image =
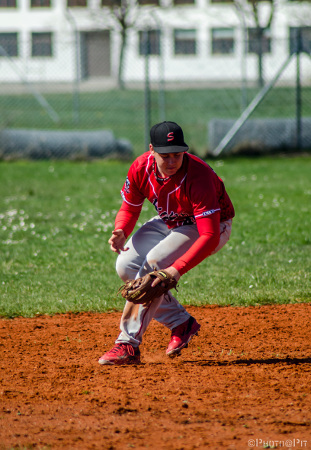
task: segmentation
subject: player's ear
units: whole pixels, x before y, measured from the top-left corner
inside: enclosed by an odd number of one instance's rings
[[[150,142],[149,147],[149,149],[152,155],[154,155],[154,151],[155,152],[152,144]]]

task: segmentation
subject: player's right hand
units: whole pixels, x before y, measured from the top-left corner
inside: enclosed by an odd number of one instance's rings
[[[125,242],[126,242],[126,238],[122,229],[118,229],[113,231],[111,236],[108,242],[110,245],[110,249],[114,252],[120,254],[121,251],[126,251],[129,249],[128,247],[124,248]]]

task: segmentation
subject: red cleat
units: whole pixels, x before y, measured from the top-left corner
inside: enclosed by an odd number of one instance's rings
[[[171,357],[179,356],[182,349],[187,347],[191,339],[196,335],[198,335],[198,331],[200,330],[200,326],[195,319],[191,316],[187,321],[174,328],[171,335],[171,340],[166,351],[166,354]]]
[[[111,350],[106,353],[98,360],[99,364],[106,365],[123,365],[136,364],[140,364],[140,351],[138,347],[134,348],[131,344],[125,343],[117,343]]]

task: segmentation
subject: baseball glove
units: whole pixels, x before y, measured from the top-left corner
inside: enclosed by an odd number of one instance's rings
[[[128,280],[124,285],[119,288],[118,292],[128,301],[132,302],[136,304],[141,304],[148,305],[156,298],[169,291],[170,289],[175,288],[176,290],[177,283],[176,279],[164,270],[155,270],[142,277],[134,280]],[[153,287],[152,284],[157,277],[162,281]]]

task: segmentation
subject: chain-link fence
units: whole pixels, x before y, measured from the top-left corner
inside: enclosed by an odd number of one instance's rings
[[[302,47],[292,36],[290,42],[273,41],[274,48],[288,49],[270,54],[271,48],[265,46],[260,57],[258,50],[260,46],[253,42],[235,42],[234,48],[224,29],[213,41],[208,63],[202,63],[208,43],[194,44],[190,35],[176,34],[174,44],[157,45],[157,35],[139,33],[135,59],[132,55],[130,47],[124,54],[121,88],[118,82],[118,56],[110,55],[108,74],[100,76],[107,69],[98,54],[92,55],[86,53],[91,47],[81,46],[81,42],[90,38],[85,35],[81,40],[78,48],[73,41],[52,41],[58,55],[57,64],[50,58],[37,56],[35,64],[26,58],[22,64],[10,55],[10,47],[2,44],[0,65],[3,81],[0,87],[0,154],[1,158],[12,158],[17,156],[46,157],[101,157],[109,155],[138,155],[147,149],[149,127],[154,123],[164,120],[174,120],[183,127],[186,141],[192,150],[201,156],[211,153],[219,155],[238,147],[275,149],[280,148],[286,151],[311,148],[311,66],[310,49]],[[48,49],[38,45],[33,51],[42,52]],[[22,43],[26,48],[30,43]]]

